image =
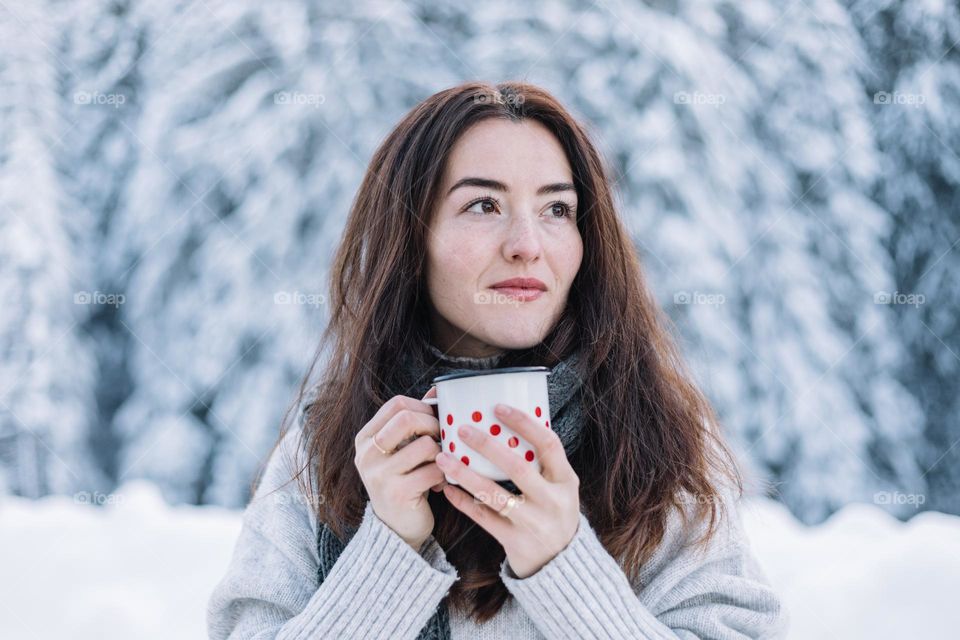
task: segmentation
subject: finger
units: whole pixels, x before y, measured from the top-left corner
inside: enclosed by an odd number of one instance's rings
[[[432,398],[437,398],[437,388],[435,385],[430,387],[424,396],[422,400],[426,400]],[[433,405],[427,404],[426,406],[430,408],[431,412],[434,417],[439,418],[439,409],[438,405]]]
[[[421,436],[426,435],[433,437],[436,441],[440,441],[440,429],[438,419],[431,414],[427,415],[420,412],[405,409],[392,416],[381,430],[376,433],[377,441],[382,448],[389,452],[404,448],[407,443]]]
[[[519,489],[534,502],[548,490],[547,481],[541,474],[534,463],[535,457],[531,449],[512,448],[500,438],[492,436],[470,425],[460,425],[457,432],[466,445],[500,468]]]
[[[406,473],[426,462],[434,462],[436,456],[440,451],[440,445],[429,436],[425,435],[420,437],[413,442],[401,448],[387,459],[386,464],[387,469],[396,474]]]
[[[375,414],[364,426],[358,433],[358,437],[369,438],[375,433],[379,432],[383,427],[394,415],[403,410],[408,410],[422,413],[428,415],[433,415],[432,407],[416,399],[401,395],[397,395],[385,402]]]
[[[516,496],[488,478],[480,475],[470,468],[459,459],[446,453],[440,453],[437,457],[437,461],[441,469],[474,497],[478,501],[486,505],[498,513],[506,506],[508,499],[512,497],[519,501],[523,501],[525,496]]]
[[[511,529],[514,525],[508,520],[495,512],[489,507],[482,503],[477,501],[466,492],[452,485],[448,484],[443,491],[449,502],[457,509],[466,515],[489,533],[503,545],[510,535]]]
[[[414,491],[417,493],[424,493],[429,489],[442,482],[444,477],[444,473],[433,461],[416,469],[405,475]]]
[[[540,461],[543,468],[543,476],[554,481],[561,481],[570,479],[571,474],[576,475],[567,459],[561,440],[555,431],[546,427],[550,416],[543,416],[536,418],[522,409],[506,405],[498,404],[494,408],[495,415],[520,437],[533,447],[533,456],[539,456]],[[504,407],[508,410],[504,413],[500,407]]]
[[[420,405],[417,410],[432,416],[436,420],[438,415],[436,406],[424,403],[423,400],[436,397],[436,393],[437,391],[435,386],[431,386],[425,394],[418,404]],[[403,446],[404,442],[400,445]]]

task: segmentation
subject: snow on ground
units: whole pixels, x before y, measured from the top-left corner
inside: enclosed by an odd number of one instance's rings
[[[228,563],[240,525],[240,512],[214,507],[168,506],[153,484],[135,480],[111,495],[52,496],[36,501],[6,497],[0,504],[0,638],[183,639],[205,637],[205,609],[207,598]],[[745,525],[761,564],[784,597],[792,617],[791,639],[871,639],[922,637],[926,639],[955,637],[960,625],[960,607],[955,606],[960,581],[960,517],[925,511],[903,524],[873,505],[850,504],[819,527],[804,528],[779,503],[752,499],[741,507]]]

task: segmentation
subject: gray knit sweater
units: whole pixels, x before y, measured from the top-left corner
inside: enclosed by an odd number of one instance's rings
[[[318,579],[317,524],[292,475],[303,463],[299,428],[292,428],[271,457],[257,491],[243,514],[241,531],[226,573],[211,595],[207,610],[208,633],[212,639],[233,638],[381,638],[414,640],[459,576],[432,535],[418,553],[380,520],[368,503],[361,523],[322,585]],[[598,638],[703,639],[784,638],[788,623],[788,613],[755,560],[742,527],[732,492],[725,493],[732,519],[724,519],[706,551],[687,545],[707,523],[682,538],[679,512],[672,513],[661,544],[632,584],[599,539],[582,511],[578,530],[569,545],[537,573],[519,580],[504,559],[500,576],[512,596],[493,619],[480,626],[453,609],[448,612],[452,639],[567,639]]]

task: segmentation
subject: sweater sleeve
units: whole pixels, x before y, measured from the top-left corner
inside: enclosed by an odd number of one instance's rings
[[[557,639],[624,638],[667,640],[783,638],[788,628],[788,614],[751,552],[732,495],[727,493],[728,509],[706,550],[692,548],[688,542],[702,532],[706,522],[681,541],[677,510],[671,512],[664,540],[641,570],[635,585],[630,582],[616,560],[607,551],[582,512],[577,533],[566,548],[534,574],[520,580],[505,560],[501,566],[501,579],[544,636]]]
[[[244,512],[240,532],[227,571],[213,591],[207,606],[208,636],[214,640],[259,638],[294,640],[327,637],[402,638],[415,639],[458,576],[432,536],[417,552],[376,516],[369,502],[365,508],[362,522],[322,584],[318,584],[317,523],[304,495],[298,488],[290,458],[300,429],[289,432],[271,457],[255,495]]]

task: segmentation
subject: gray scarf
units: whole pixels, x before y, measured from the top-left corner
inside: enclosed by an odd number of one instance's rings
[[[582,351],[577,351],[553,367],[548,378],[548,394],[551,412],[551,428],[559,435],[568,458],[579,446],[582,432],[582,405],[579,392],[584,380]],[[419,399],[430,389],[432,379],[436,376],[463,371],[496,368],[507,351],[484,358],[448,356],[428,343],[424,352],[415,350],[405,355],[397,372],[397,379],[392,383],[394,395],[400,394]],[[357,528],[348,528],[346,540],[341,540],[322,522],[319,527],[318,544],[319,561],[318,582],[321,585]],[[418,636],[418,640],[450,640],[449,614],[445,598]],[[520,493],[511,481],[497,482],[509,491]],[[305,400],[301,408],[301,417],[305,412],[309,400]]]

